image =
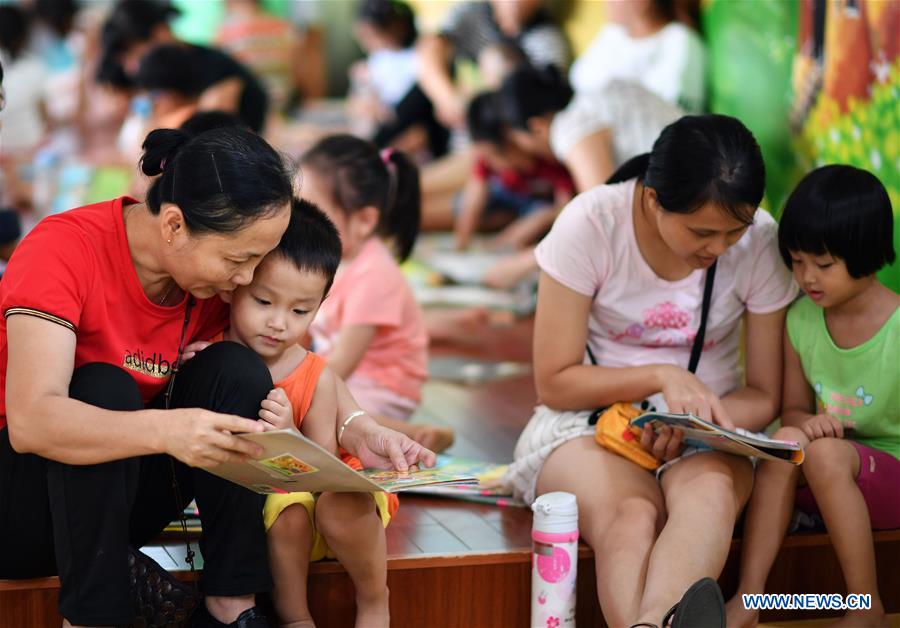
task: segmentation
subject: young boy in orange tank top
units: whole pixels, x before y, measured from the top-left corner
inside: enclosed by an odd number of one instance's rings
[[[254,350],[268,366],[276,386],[262,403],[260,417],[272,429],[295,427],[316,443],[337,454],[340,448],[336,436],[337,405],[335,377],[321,357],[307,350],[300,344],[332,283],[342,253],[339,235],[331,221],[311,203],[294,199],[290,224],[277,248],[268,254],[257,267],[251,285],[238,287],[231,295],[231,322],[223,337],[212,339],[237,342]],[[270,567],[274,582],[273,599],[281,626],[313,626],[308,608],[306,589],[309,562],[327,557],[339,559],[349,574],[356,588],[357,626],[389,626],[385,528],[399,504],[396,496],[383,493],[322,493],[269,494],[263,511],[268,537]],[[360,461],[341,451],[343,461],[355,469],[362,469]]]

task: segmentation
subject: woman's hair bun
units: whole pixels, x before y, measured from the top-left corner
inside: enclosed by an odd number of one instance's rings
[[[166,163],[172,163],[179,150],[190,140],[191,136],[183,131],[175,129],[155,129],[148,134],[142,146],[144,152],[141,161],[141,171],[148,176],[156,176],[163,172]]]

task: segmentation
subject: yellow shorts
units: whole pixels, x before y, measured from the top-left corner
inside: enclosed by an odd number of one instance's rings
[[[282,494],[271,494],[267,496],[263,512],[265,529],[268,531],[281,513],[290,505],[299,504],[305,508],[309,516],[313,534],[313,540],[310,561],[316,561],[328,558],[332,559],[336,558],[327,543],[323,535],[317,530],[315,522],[315,508],[319,493],[301,492]],[[391,518],[388,506],[388,494],[384,492],[375,492],[371,494],[383,526],[387,527]]]

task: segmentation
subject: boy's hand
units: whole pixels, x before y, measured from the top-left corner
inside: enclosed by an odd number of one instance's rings
[[[820,414],[811,417],[804,422],[801,428],[806,435],[811,441],[820,438],[844,438],[844,430],[854,428],[856,424],[852,421],[843,421],[829,414]]]
[[[267,430],[289,428],[294,426],[293,410],[290,401],[282,388],[275,388],[269,392],[267,398],[262,401],[259,416],[262,420]]]

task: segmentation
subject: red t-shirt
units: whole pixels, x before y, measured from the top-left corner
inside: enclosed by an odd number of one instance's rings
[[[494,170],[485,158],[481,157],[476,160],[473,169],[474,178],[484,181],[495,176],[508,191],[523,196],[527,196],[539,199],[544,198],[549,200],[553,199],[556,193],[574,195],[575,189],[574,181],[565,166],[556,161],[544,159],[536,159],[533,168],[528,171],[520,171],[512,169]]]
[[[145,403],[162,390],[171,373],[171,366],[176,359],[188,296],[179,305],[162,307],[151,302],[142,290],[129,251],[123,218],[123,206],[137,201],[124,197],[71,210],[45,219],[25,237],[12,256],[0,285],[0,403],[0,429],[6,425],[6,374],[8,354],[7,337],[7,318],[14,315],[32,315],[72,330],[76,335],[74,369],[89,362],[102,362],[119,366],[129,372],[138,385]],[[192,310],[185,343],[215,335],[227,326],[228,306],[215,297],[198,301]]]

